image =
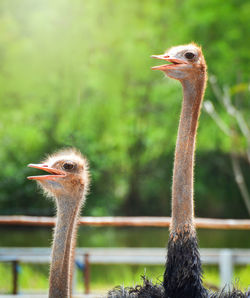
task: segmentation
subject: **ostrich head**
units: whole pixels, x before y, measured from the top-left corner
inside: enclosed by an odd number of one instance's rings
[[[47,175],[33,176],[29,176],[28,179],[32,180],[36,180],[48,196],[58,198],[67,196],[73,199],[76,198],[83,198],[87,191],[89,178],[88,171],[88,164],[86,159],[82,156],[80,152],[72,148],[72,149],[61,150],[50,156],[39,164],[29,164],[28,167],[36,168],[44,171],[50,173]]]
[[[153,67],[151,68],[155,70],[160,70],[164,72],[168,76],[172,78],[180,81],[189,80],[195,80],[206,73],[206,65],[205,60],[200,47],[193,43],[190,44],[173,47],[168,50],[162,55],[154,55],[150,57],[167,61],[172,64],[166,64]]]

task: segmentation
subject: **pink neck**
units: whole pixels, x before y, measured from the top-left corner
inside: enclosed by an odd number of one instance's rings
[[[60,297],[71,297],[72,270],[73,264],[74,246],[77,227],[78,215],[80,211],[80,205],[79,201],[75,200],[72,201],[72,198],[65,197],[57,198],[57,221],[54,236],[54,240],[52,250],[52,260],[50,272],[49,287],[49,298]]]
[[[184,96],[179,126],[175,155],[172,194],[172,215],[171,232],[178,232],[181,230],[192,229],[193,225],[194,210],[193,203],[193,176],[194,158],[196,135],[201,104],[206,82],[206,77],[205,74],[198,80],[187,80],[182,82]]]

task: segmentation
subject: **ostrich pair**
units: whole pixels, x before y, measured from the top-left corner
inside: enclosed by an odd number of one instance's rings
[[[153,285],[145,279],[143,287],[127,288],[118,287],[110,291],[107,296],[111,298],[126,297],[156,298],[160,297],[169,298],[230,297],[250,297],[250,293],[246,294],[236,291],[229,293],[210,294],[203,286],[201,264],[194,223],[193,188],[193,174],[195,143],[199,114],[207,79],[206,72],[206,64],[201,49],[194,44],[191,44],[172,48],[162,55],[152,57],[168,61],[170,64],[153,67],[164,72],[168,76],[181,82],[184,93],[175,154],[172,195],[172,214],[166,268],[162,285]],[[65,298],[71,296],[72,286],[72,276],[77,222],[82,204],[85,200],[89,182],[87,161],[77,151],[71,149],[56,153],[41,164],[28,166],[47,171],[52,175],[35,176],[27,178],[37,180],[46,193],[56,199],[57,211],[57,220],[52,251],[52,262],[50,272],[50,279],[49,298]]]

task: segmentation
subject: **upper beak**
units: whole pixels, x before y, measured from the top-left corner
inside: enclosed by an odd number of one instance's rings
[[[154,58],[164,60],[166,60],[169,61],[167,60],[170,56],[166,54],[161,54],[163,55],[151,55],[151,58]]]
[[[64,177],[66,176],[65,172],[62,171],[57,169],[51,168],[48,165],[44,164],[29,164],[28,167],[36,168],[47,172],[52,174],[50,175],[32,176],[27,177],[27,179],[34,180],[56,180],[54,179],[60,177]]]
[[[183,60],[179,59],[167,54],[162,54],[164,55],[152,55],[151,58],[154,58],[167,61],[172,63],[174,64],[166,64],[152,67],[153,70],[164,70],[168,68],[172,68],[177,64],[187,64],[187,62]]]

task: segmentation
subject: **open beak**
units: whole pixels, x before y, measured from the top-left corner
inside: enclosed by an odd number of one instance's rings
[[[35,168],[45,171],[51,174],[52,175],[45,175],[35,176],[31,176],[27,177],[27,179],[32,180],[54,180],[57,178],[61,177],[61,178],[66,176],[65,172],[62,171],[57,169],[51,168],[48,165],[44,164],[29,164],[28,167]]]
[[[152,55],[151,58],[154,58],[167,61],[173,63],[171,64],[166,64],[152,67],[153,70],[161,70],[163,71],[167,69],[176,67],[176,65],[183,64],[187,64],[187,62],[180,59],[178,59],[167,54],[162,54],[164,55]]]

